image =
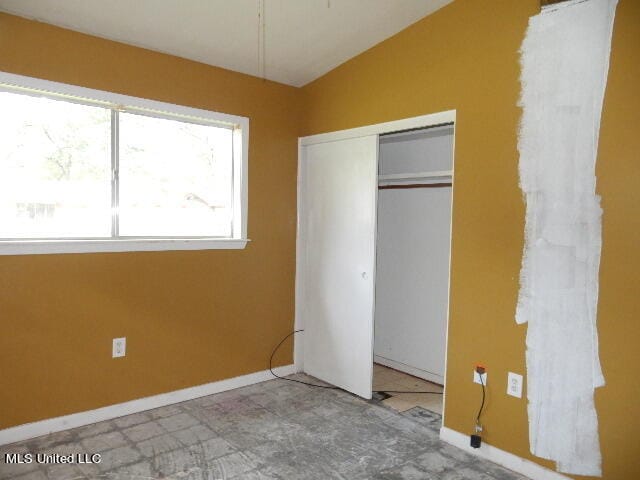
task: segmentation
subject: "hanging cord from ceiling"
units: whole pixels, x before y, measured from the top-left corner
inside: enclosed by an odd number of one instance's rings
[[[258,0],[258,69],[260,77],[264,80],[266,80],[266,8],[266,0]]]
[[[319,385],[295,379],[279,376],[273,370],[273,358],[283,343],[289,338],[297,333],[304,332],[304,329],[299,329],[291,332],[284,337],[273,350],[269,360],[269,372],[275,377],[279,379],[302,384],[313,387],[336,390],[345,390],[339,387],[328,385]],[[442,395],[444,392],[430,391],[403,391],[381,390],[376,391],[372,391],[372,393],[403,393],[426,394]]]

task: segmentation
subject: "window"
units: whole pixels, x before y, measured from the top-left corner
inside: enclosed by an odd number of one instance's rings
[[[246,179],[248,119],[13,75],[0,73],[0,254],[183,249],[242,248],[246,245]]]

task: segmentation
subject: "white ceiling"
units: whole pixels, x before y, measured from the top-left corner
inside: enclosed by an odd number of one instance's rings
[[[258,16],[260,0],[0,0],[0,10],[85,33],[257,76],[264,76],[271,80],[295,86],[302,86],[454,0],[265,0],[264,64],[260,52],[261,31]]]

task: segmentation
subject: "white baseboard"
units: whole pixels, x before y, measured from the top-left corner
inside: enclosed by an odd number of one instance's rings
[[[374,354],[374,362],[411,375],[440,385],[444,385],[444,377],[406,364]]]
[[[483,442],[481,447],[477,449],[470,447],[470,440],[469,436],[443,426],[440,431],[440,439],[469,453],[490,461],[534,480],[571,480],[570,478],[528,460],[487,444]]]
[[[21,425],[5,429],[0,431],[0,445],[13,443],[51,433],[87,425],[185,401],[274,379],[269,370],[255,373],[161,394],[96,409]],[[290,375],[296,372],[294,365],[274,368],[274,372],[280,376]]]

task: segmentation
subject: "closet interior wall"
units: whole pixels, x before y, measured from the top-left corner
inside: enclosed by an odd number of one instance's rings
[[[379,172],[378,217],[376,253],[376,284],[374,346],[374,362],[379,363],[440,384],[444,384],[444,372],[448,307],[449,267],[451,231],[451,186],[453,171],[453,124],[379,136]]]

